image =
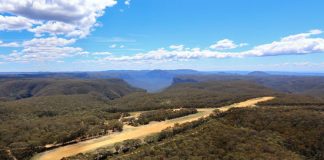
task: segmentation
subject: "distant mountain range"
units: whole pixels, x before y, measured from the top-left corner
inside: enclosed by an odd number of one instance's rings
[[[10,72],[6,73],[4,72],[0,73],[0,78],[37,78],[70,78],[93,79],[108,79],[115,78],[122,79],[131,85],[135,87],[141,88],[146,90],[149,92],[157,92],[171,85],[174,81],[178,81],[173,79],[180,76],[193,75],[225,75],[229,76],[233,75],[254,76],[261,77],[265,76],[278,75],[301,76],[324,76],[324,73],[310,73],[288,72],[268,72],[256,71],[252,72],[244,71],[200,71],[185,69],[179,70],[113,70],[93,72]]]
[[[108,79],[115,78],[122,79],[131,85],[135,87],[142,88],[150,92],[156,92],[161,90],[171,85],[174,77],[181,75],[199,75],[204,73],[193,70],[138,70],[140,71],[132,70],[109,70],[111,71],[89,72],[56,72],[58,73],[52,72],[40,72],[18,73],[0,73],[0,78],[70,78],[93,79]]]
[[[269,76],[270,74],[265,72],[259,71],[253,71],[255,72],[251,72],[246,75],[253,76]]]

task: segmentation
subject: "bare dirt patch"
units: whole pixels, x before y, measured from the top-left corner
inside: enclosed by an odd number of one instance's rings
[[[212,113],[215,108],[202,108],[198,109],[198,113],[190,115],[183,117],[173,119],[160,122],[153,122],[146,125],[135,127],[127,125],[124,126],[124,130],[122,132],[116,133],[98,138],[62,147],[41,153],[32,158],[34,160],[60,160],[61,158],[75,155],[79,153],[83,153],[87,152],[103,147],[110,146],[114,144],[128,139],[132,139],[141,138],[149,135],[155,133],[161,132],[165,128],[174,126],[174,124],[179,123],[179,124],[196,120],[202,117],[207,117]],[[229,106],[218,108],[221,111],[226,111],[231,108],[240,107],[248,107],[253,106],[257,103],[270,100],[275,97],[262,97],[248,100],[243,102],[234,104]],[[142,112],[136,112],[131,116],[136,116]]]

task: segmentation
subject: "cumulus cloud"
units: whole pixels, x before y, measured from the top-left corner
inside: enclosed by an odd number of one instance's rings
[[[83,32],[80,30],[74,25],[69,24],[61,22],[51,21],[48,22],[42,25],[29,29],[29,31],[34,32],[37,37],[41,37],[43,34],[47,33],[51,35],[51,36],[60,35],[66,35],[71,37],[76,36],[84,37],[85,36],[89,33],[87,31]]]
[[[0,47],[19,47],[20,46],[19,43],[15,42],[12,42],[6,43],[0,40]]]
[[[0,13],[8,13],[14,16],[6,17],[2,16],[2,19],[9,19],[13,22],[1,26],[2,30],[18,30],[27,29],[32,32],[34,32],[37,36],[41,36],[43,34],[48,33],[52,35],[58,35],[62,34],[68,36],[73,36],[84,37],[88,35],[93,27],[97,25],[97,18],[103,15],[106,8],[114,6],[117,2],[116,0],[54,0],[0,0]],[[1,23],[1,16],[0,21]]]
[[[116,56],[109,52],[88,52],[78,47],[73,47],[77,39],[78,38],[60,38],[55,36],[46,38],[35,38],[19,44],[15,42],[4,42],[0,41],[0,46],[5,47],[22,47],[23,49],[19,51],[14,51],[7,55],[1,55],[0,58],[7,61],[17,61],[21,62],[40,61],[56,61],[67,57],[89,55],[96,56],[100,56],[100,61],[130,61],[135,63],[141,61],[149,62],[150,61],[177,61],[194,59],[209,58],[221,59],[222,58],[233,58],[256,57],[270,56],[291,55],[299,55],[316,53],[320,53],[324,52],[324,38],[321,30],[312,30],[308,32],[287,36],[270,43],[258,45],[247,50],[238,52],[227,52],[226,49],[231,49],[242,46],[244,44],[236,44],[232,41],[227,39],[217,42],[218,46],[207,48],[190,48],[183,45],[172,45],[167,48],[162,48],[146,52],[139,53],[134,55],[122,56]],[[114,44],[109,47],[112,48],[123,48],[126,46]]]
[[[190,48],[185,48],[181,45],[173,45],[169,47],[171,49],[165,49],[163,48],[151,51],[145,53],[141,53],[129,56],[110,56],[105,58],[105,60],[112,61],[134,61],[132,60],[140,61],[163,60],[183,60],[203,58],[232,58],[255,57],[269,56],[290,55],[298,55],[324,52],[324,38],[317,38],[312,36],[321,34],[323,32],[319,30],[311,30],[310,32],[304,33],[284,37],[279,40],[268,44],[264,44],[256,46],[252,49],[240,52],[225,52],[212,49]],[[222,49],[226,48],[223,45]]]
[[[20,44],[13,42],[4,42],[0,41],[0,47],[22,47],[22,50],[15,50],[8,54],[4,54],[0,56],[0,59],[8,61],[30,62],[31,61],[60,61],[60,59],[73,56],[92,55],[109,55],[112,53],[104,52],[98,52],[92,53],[85,51],[79,47],[73,47],[77,39],[85,37],[90,34],[94,27],[100,26],[96,19],[105,13],[106,8],[111,7],[117,4],[117,0],[0,0],[0,31],[28,31],[34,33],[37,38],[27,40]]]
[[[35,38],[31,40],[27,41],[26,40],[23,44],[24,47],[43,47],[60,46],[58,47],[69,45],[75,43],[76,40],[74,39],[67,39],[54,37],[51,37],[47,38]]]
[[[30,40],[24,42],[20,45],[23,49],[19,51],[15,50],[10,53],[11,54],[5,55],[0,55],[0,58],[9,62],[32,62],[36,61],[39,62],[54,61],[58,62],[65,58],[69,57],[78,56],[105,56],[113,54],[109,52],[91,52],[85,51],[79,47],[71,47],[76,41],[76,39],[68,39],[56,37],[49,37],[47,38],[34,38]],[[0,40],[0,46],[5,45],[9,45],[14,46],[14,43],[4,43]]]
[[[35,21],[19,16],[4,16],[0,15],[0,31],[20,30],[28,29],[32,27],[35,24],[40,24],[39,22]]]
[[[31,40],[23,42],[22,47],[23,45],[23,49],[20,51],[14,51],[8,55],[3,58],[8,61],[20,62],[41,61],[51,61],[60,59],[76,55],[83,51],[83,49],[78,47],[73,47],[67,46],[72,44],[76,41],[73,39],[66,39],[54,37],[50,37],[52,38],[35,38]]]
[[[211,49],[217,50],[221,50],[234,49],[240,47],[246,46],[247,44],[248,43],[235,44],[234,41],[228,39],[225,39],[221,40],[210,46]]]
[[[292,55],[290,54],[297,55],[304,54],[317,53],[324,52],[324,38],[315,38],[310,36],[322,34],[322,31],[318,30],[311,30],[310,32],[304,33],[283,37],[281,40],[272,42],[272,43],[260,45],[255,47],[251,50],[245,52],[241,52],[242,56],[267,56],[286,55]]]

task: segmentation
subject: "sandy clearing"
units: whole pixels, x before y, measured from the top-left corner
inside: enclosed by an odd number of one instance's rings
[[[248,107],[252,107],[256,105],[258,103],[271,100],[275,98],[276,97],[259,97],[261,98],[256,98],[245,101],[239,103],[231,104],[233,105],[218,108],[216,108],[223,112],[228,110],[232,108],[237,108]]]
[[[130,112],[130,116],[135,117],[135,118],[139,116],[141,113],[146,112],[144,111],[137,111],[135,112]]]
[[[61,147],[48,151],[38,154],[31,159],[34,160],[60,160],[61,158],[75,155],[79,153],[83,153],[91,151],[102,147],[111,146],[117,142],[121,142],[128,139],[133,139],[140,138],[156,133],[160,132],[165,128],[174,126],[174,124],[179,123],[179,124],[196,120],[202,117],[208,116],[212,113],[215,108],[203,108],[197,109],[198,113],[174,119],[161,122],[153,122],[147,125],[135,127],[127,125],[124,126],[124,130],[122,132],[116,133],[98,138],[74,144]],[[270,100],[275,97],[262,97],[248,100],[243,102],[234,104],[229,106],[218,108],[221,111],[226,111],[231,108],[238,107],[246,107],[253,106],[257,103]]]

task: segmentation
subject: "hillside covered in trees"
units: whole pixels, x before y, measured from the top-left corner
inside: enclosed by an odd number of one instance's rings
[[[276,75],[261,75],[263,76],[253,74],[251,75],[185,75],[179,76],[174,78],[173,83],[194,82],[199,82],[218,81],[216,80],[225,81],[230,81],[243,80],[248,81],[270,88],[281,92],[288,93],[302,94],[306,94],[314,96],[323,96],[319,93],[324,93],[324,76],[298,76]]]
[[[253,73],[252,75],[185,75],[174,78],[173,82],[174,84],[189,83],[197,83],[215,81],[228,81],[226,82],[235,81],[246,81],[246,82],[265,87],[280,94],[273,101],[265,102],[265,104],[278,105],[282,104],[291,105],[320,105],[324,104],[324,76],[295,76],[273,75],[263,75]]]
[[[35,79],[2,80],[0,92],[3,102],[0,102],[0,147],[2,160],[7,155],[4,151],[9,150],[19,159],[27,159],[35,153],[44,150],[46,145],[52,144],[53,146],[68,143],[79,140],[106,134],[110,131],[118,131],[122,130],[122,123],[118,121],[123,113],[110,110],[108,102],[134,92],[143,92],[143,90],[132,87],[123,81],[115,79],[103,80],[56,79],[46,79],[39,78]]]
[[[264,96],[275,95],[279,93],[268,88],[245,81],[238,80],[240,81],[212,81],[197,83],[181,83],[175,84],[164,90],[162,92],[150,94],[146,93],[136,93],[128,95],[122,98],[110,102],[112,106],[119,110],[131,111],[142,110],[148,110],[166,108],[199,108],[214,107],[218,107],[235,103],[249,99]]]
[[[324,158],[323,142],[324,125],[323,121],[324,117],[324,111],[323,107],[281,107],[268,107],[245,109],[233,109],[228,112],[223,113],[219,113],[207,119],[176,126],[173,128],[167,129],[156,135],[144,139],[144,141],[138,140],[132,140],[119,144],[112,148],[101,149],[95,152],[88,154],[82,154],[69,158],[71,160],[82,160],[95,159],[99,157],[103,159],[129,160],[156,159],[220,159],[224,160],[241,159],[267,159],[271,160],[276,159],[298,160],[307,159],[320,160]],[[119,148],[123,148],[122,152]]]
[[[0,118],[1,122],[0,131],[0,149],[10,149],[17,158],[21,159],[25,158],[27,159],[36,152],[43,151],[46,144],[63,144],[77,139],[81,139],[101,135],[107,134],[109,130],[122,130],[122,123],[118,122],[118,120],[121,116],[122,112],[110,112],[106,109],[108,106],[105,101],[100,100],[96,97],[89,95],[60,95],[56,96],[35,97],[14,101],[0,103]]]
[[[141,89],[135,88],[121,80],[115,79],[36,78],[20,78],[16,79],[8,78],[0,79],[0,95],[1,99],[0,106],[0,118],[1,122],[0,131],[0,159],[8,159],[8,151],[19,159],[27,159],[36,153],[51,147],[73,143],[86,139],[108,134],[114,131],[121,131],[123,126],[122,122],[118,120],[132,111],[149,111],[155,114],[143,114],[142,118],[136,124],[145,124],[151,121],[159,121],[168,118],[188,115],[196,111],[190,109],[175,115],[168,112],[150,111],[153,110],[164,110],[182,108],[203,108],[224,106],[252,98],[275,95],[276,99],[258,104],[262,106],[272,106],[268,110],[262,109],[266,114],[262,116],[272,119],[279,119],[267,115],[280,113],[275,106],[308,106],[308,110],[302,110],[306,107],[294,108],[302,112],[300,116],[309,111],[314,111],[316,107],[324,104],[323,99],[307,89],[314,85],[310,77],[296,79],[297,82],[289,82],[289,91],[274,87],[280,80],[284,82],[285,78],[271,82],[273,86],[264,84],[256,81],[269,76],[210,76],[201,76],[188,79],[182,78],[175,79],[173,85],[158,93],[148,93]],[[270,147],[270,151],[284,157],[310,157],[307,149],[297,150],[295,146],[288,148],[280,143],[286,143],[284,136],[279,141],[272,139],[272,132],[263,135],[264,131],[259,131],[251,126],[246,127],[242,124],[231,124],[228,119],[220,121],[220,119],[209,122],[203,125],[209,126],[210,133],[206,131],[201,135],[213,137],[213,132],[222,132],[218,130],[225,127],[227,134],[248,135],[253,133],[257,137],[250,137],[253,143],[245,145],[258,145],[262,146],[266,144]],[[268,154],[258,150],[246,150],[250,153],[257,152],[261,155],[248,155],[248,157],[264,157]],[[297,88],[303,79],[309,83],[302,89]],[[214,152],[219,154],[225,152],[231,152],[232,150],[222,148]],[[162,150],[157,153],[152,153],[152,157],[167,154]],[[287,122],[296,120],[297,116],[288,118]],[[320,90],[321,79],[316,77],[318,85]],[[311,120],[309,115],[305,115],[305,121]],[[246,117],[239,118],[237,122],[243,122]],[[248,140],[238,140],[244,145]],[[209,142],[218,141],[218,138],[209,140]],[[295,113],[286,108],[287,113]],[[317,108],[316,112],[322,113],[322,110]],[[258,122],[262,115],[253,121]],[[194,129],[190,132],[201,133]],[[311,142],[318,142],[321,140],[314,140]],[[179,151],[173,150],[175,155]],[[155,143],[154,137],[152,143]],[[272,146],[274,141],[276,145]]]
[[[165,88],[172,84],[172,79],[177,76],[180,75],[203,74],[203,72],[196,71],[194,70],[185,69],[181,70],[113,70],[93,72],[57,72],[59,73],[53,72],[42,72],[20,73],[10,73],[4,74],[0,73],[0,79],[20,79],[22,78],[27,79],[44,78],[51,79],[55,78],[76,79],[90,80],[97,79],[121,79],[133,86],[147,90],[149,92],[155,92],[160,91]]]
[[[130,93],[137,91],[141,91],[141,89],[135,88],[129,85],[122,80],[116,79],[87,80],[77,79],[62,79],[34,78],[32,79],[0,79],[0,99],[4,100],[28,98],[29,97],[47,96],[56,95],[63,95],[86,94],[97,94],[105,97],[111,99],[119,98]]]

